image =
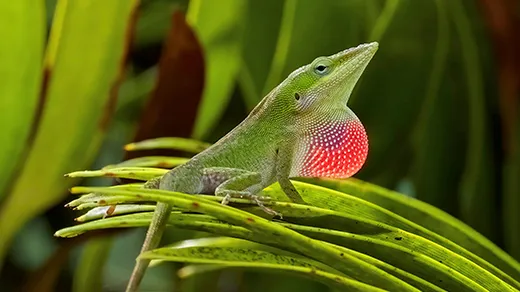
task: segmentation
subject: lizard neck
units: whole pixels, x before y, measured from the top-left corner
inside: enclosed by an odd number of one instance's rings
[[[290,177],[313,177],[346,178],[352,176],[360,170],[366,160],[368,152],[368,140],[366,132],[361,122],[351,110],[347,110],[333,119],[324,119],[308,122],[299,126],[303,129],[300,133],[298,142],[296,146]]]

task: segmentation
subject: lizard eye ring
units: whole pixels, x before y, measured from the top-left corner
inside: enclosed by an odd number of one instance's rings
[[[323,58],[323,57],[315,60],[313,67],[314,72],[318,75],[321,76],[327,75],[330,71],[332,62],[327,58]]]

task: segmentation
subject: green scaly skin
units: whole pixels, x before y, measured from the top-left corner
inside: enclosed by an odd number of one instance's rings
[[[227,203],[231,197],[243,197],[250,198],[271,215],[281,215],[263,206],[261,199],[256,194],[269,185],[278,182],[289,199],[296,203],[305,203],[288,178],[293,177],[313,176],[330,177],[347,177],[353,175],[364,163],[368,146],[364,130],[358,119],[346,104],[355,85],[378,48],[378,44],[374,42],[348,49],[328,57],[319,57],[310,64],[296,70],[260,102],[243,122],[209,148],[195,156],[186,163],[171,170],[159,179],[148,182],[144,187],[195,194],[213,194],[223,197],[223,204]],[[158,203],[141,252],[157,248],[171,210],[170,205]],[[136,264],[126,291],[136,291],[149,263],[149,260],[138,260]]]

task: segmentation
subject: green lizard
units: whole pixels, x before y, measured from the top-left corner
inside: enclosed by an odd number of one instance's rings
[[[277,181],[290,200],[296,203],[305,203],[289,179],[291,177],[323,177],[346,178],[356,173],[364,163],[368,152],[368,140],[363,126],[357,117],[347,106],[347,102],[355,85],[378,48],[378,43],[373,42],[342,51],[328,57],[318,57],[313,62],[294,71],[278,86],[271,91],[252,111],[244,121],[209,148],[195,156],[186,163],[171,170],[159,179],[148,181],[144,187],[182,192],[190,194],[213,194],[223,197],[222,203],[227,204],[232,197],[249,198],[271,215],[279,215],[263,205],[262,198],[257,195],[261,190]],[[145,252],[158,246],[172,207],[164,203],[158,203],[141,251]],[[148,265],[149,260],[137,260],[126,291],[136,291]]]

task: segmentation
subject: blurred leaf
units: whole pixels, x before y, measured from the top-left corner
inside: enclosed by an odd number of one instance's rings
[[[386,187],[393,187],[397,181],[403,178],[407,172],[412,156],[410,138],[413,129],[424,98],[424,94],[428,88],[428,80],[431,70],[436,42],[436,35],[431,32],[436,30],[437,23],[435,1],[423,1],[401,0],[399,1],[386,1],[385,6],[375,19],[375,26],[369,34],[375,37],[380,36],[380,47],[369,67],[358,84],[350,102],[350,106],[364,124],[367,131],[370,143],[370,148],[368,158],[358,177],[370,180]],[[411,41],[418,36],[421,36],[421,41]]]
[[[75,271],[73,286],[72,291],[79,292],[102,291],[103,268],[107,259],[110,250],[110,246],[111,238],[102,238],[100,239],[93,239],[88,242],[83,250],[78,266]]]
[[[157,82],[151,97],[144,110],[134,141],[167,136],[189,137],[195,122],[196,113],[203,90],[204,78],[204,60],[201,46],[191,27],[187,24],[183,14],[177,11],[172,14],[171,21],[171,28],[165,41],[158,68]],[[127,150],[145,149],[150,146],[144,141],[138,145],[130,144],[124,148]],[[193,146],[181,139],[172,141],[176,145],[189,148]],[[136,157],[137,153],[127,153],[126,158]]]
[[[520,205],[520,179],[519,181],[520,173],[520,117],[519,115],[516,127],[516,133],[512,133],[512,138],[516,146],[504,166],[504,202],[503,206],[504,218],[504,230],[505,244],[513,257],[520,260],[520,249],[518,248],[520,245],[520,212],[517,210]]]
[[[142,47],[149,46],[161,42],[166,37],[171,26],[171,15],[177,8],[175,4],[172,4],[173,1],[149,1],[149,2],[141,6],[139,19],[136,25],[135,35],[136,34],[135,46]]]
[[[43,217],[36,217],[27,223],[14,238],[13,243],[11,258],[17,265],[17,266],[24,267],[32,271],[35,270],[45,262],[53,253],[57,246],[52,236],[52,229]]]
[[[148,96],[153,89],[155,85],[157,77],[157,71],[155,67],[146,71],[130,78],[129,78],[122,83],[119,89],[119,95],[118,100],[117,107],[116,111],[120,111],[126,107],[132,104],[137,102],[145,96]],[[120,119],[124,119],[123,115]]]
[[[0,213],[0,232],[3,236],[0,242],[0,259],[2,259],[14,233],[29,219],[60,200],[66,187],[63,178],[63,173],[86,166],[90,163],[101,142],[111,114],[122,70],[122,66],[132,24],[132,14],[137,1],[113,1],[109,2],[97,0],[69,1],[63,0],[58,3],[47,52],[45,66],[49,79],[41,119],[38,124],[37,131],[25,164],[16,180],[15,184]]]
[[[502,163],[503,184],[501,205],[502,211],[504,245],[514,258],[520,259],[520,215],[518,208],[520,204],[520,186],[518,178],[520,177],[520,84],[520,60],[518,53],[520,49],[520,36],[516,30],[520,25],[520,17],[517,12],[518,3],[514,1],[502,0],[481,0],[479,12],[487,26],[494,53],[494,58],[482,58],[484,67],[482,71],[484,75],[483,81],[485,86],[496,81],[497,90],[488,95],[492,97],[492,102],[498,93],[498,102],[503,156],[499,158]],[[492,133],[498,132],[497,126]]]
[[[109,177],[114,177],[146,181],[158,176],[160,176],[167,172],[167,170],[156,168],[132,167],[124,167],[120,168],[110,168],[102,170],[92,171],[79,171],[66,174],[67,177],[75,178],[82,177],[98,177],[102,176]]]
[[[382,37],[393,19],[396,11],[401,3],[401,0],[386,0],[385,5],[379,16],[376,19],[369,37],[369,41],[379,41]],[[371,4],[367,4],[368,7]]]
[[[86,236],[79,237],[64,241],[60,241],[60,246],[48,260],[46,263],[33,272],[24,283],[23,289],[20,291],[33,292],[49,292],[56,291],[58,286],[58,280],[62,271],[67,265],[67,261],[69,258],[69,253],[76,247],[83,243],[87,242],[91,239],[95,239],[100,237],[104,237],[118,233],[118,230],[103,230],[101,231],[95,231],[85,235]]]
[[[8,183],[14,178],[17,167],[23,159],[21,159],[34,126],[34,121],[40,90],[43,71],[42,67],[46,24],[45,23],[45,1],[39,0],[20,0],[18,1],[1,1],[0,6],[0,68],[1,83],[0,88],[0,108],[2,112],[0,116],[0,124],[3,128],[0,132],[0,164],[2,168],[0,175],[0,200],[7,194]]]
[[[202,102],[199,107],[193,135],[199,139],[205,136],[215,125],[221,117],[228,104],[239,70],[241,62],[241,50],[244,27],[242,24],[246,15],[247,1],[235,0],[223,0],[219,1],[205,0],[191,0],[189,6],[187,18],[189,23],[193,26],[204,48],[206,64],[205,84]]]
[[[159,149],[169,149],[189,152],[196,153],[200,152],[204,150],[210,146],[210,144],[190,139],[183,138],[177,137],[162,137],[131,143],[125,146],[125,150],[130,151],[142,150]]]
[[[283,7],[283,13],[275,53],[272,59],[272,62],[268,76],[263,89],[261,93],[265,95],[273,89],[278,84],[279,80],[283,79],[282,73],[289,53],[289,47],[292,40],[293,29],[295,22],[296,9],[299,2],[298,0],[286,0]]]
[[[250,111],[258,103],[265,93],[263,88],[269,71],[270,61],[273,57],[277,39],[284,37],[286,28],[281,32],[279,38],[277,33],[280,28],[282,13],[292,13],[283,8],[293,5],[294,1],[285,1],[273,0],[264,0],[262,1],[249,1],[249,7],[247,10],[247,16],[244,21],[245,28],[243,46],[242,52],[243,60],[238,79],[246,105]]]
[[[331,54],[357,44],[364,39],[360,30],[359,23],[363,21],[363,14],[358,12],[364,9],[365,1],[332,1],[286,0],[284,6],[283,14],[275,52],[267,79],[263,87],[263,94],[268,93],[291,72],[304,64],[309,63],[318,56]]]
[[[461,56],[463,61],[465,72],[469,110],[468,125],[468,147],[466,151],[466,160],[464,172],[460,184],[460,217],[466,222],[491,240],[496,240],[499,231],[494,227],[498,221],[495,181],[495,168],[493,160],[491,143],[484,94],[481,66],[479,58],[479,47],[476,41],[466,9],[461,2],[450,1],[450,9],[456,30],[460,40]]]
[[[172,157],[162,156],[146,156],[148,157],[143,157],[127,160],[118,164],[114,165],[110,165],[103,168],[104,169],[118,168],[127,167],[151,167],[172,168],[179,165],[183,164],[189,160],[189,158]]]
[[[457,52],[453,52],[453,33],[451,32],[450,21],[445,1],[436,0],[437,16],[437,35],[435,49],[435,53],[432,64],[427,87],[412,138],[415,156],[409,173],[419,199],[442,209],[454,215],[458,214],[458,203],[456,199],[460,190],[456,187],[459,183],[463,169],[466,140],[464,135],[459,134],[467,131],[467,123],[463,122],[467,113],[461,109],[468,107],[462,90],[453,90],[461,87],[460,82],[456,81],[457,77],[463,74],[460,56]]]

